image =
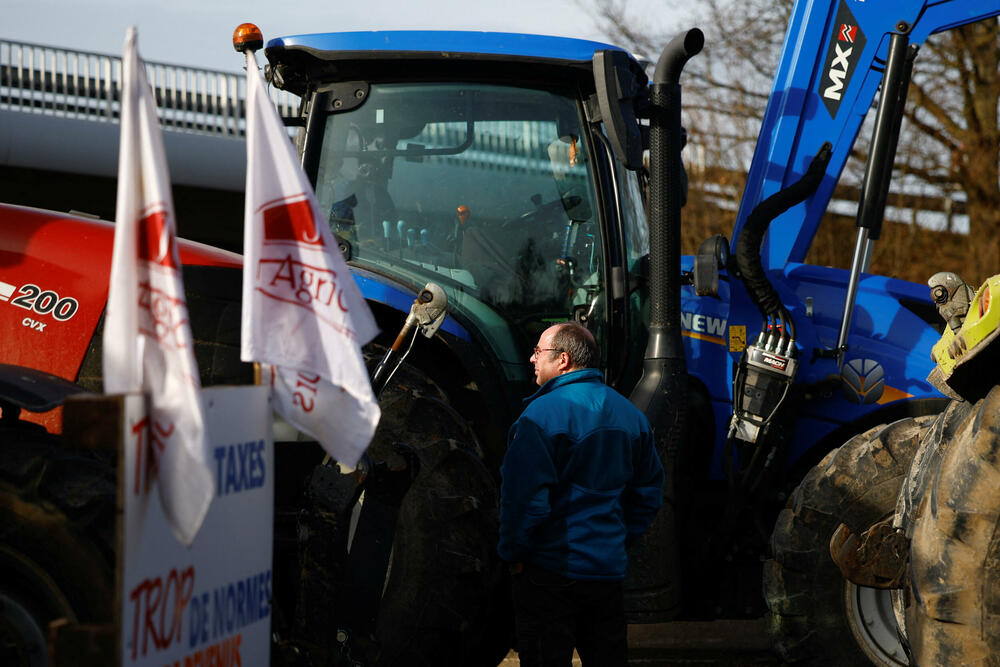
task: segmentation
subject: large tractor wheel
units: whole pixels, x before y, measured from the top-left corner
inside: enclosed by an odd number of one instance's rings
[[[786,661],[820,665],[852,665],[859,664],[906,665],[905,651],[897,638],[890,591],[858,586],[846,580],[830,556],[830,539],[842,522],[856,535],[893,514],[897,496],[915,452],[933,417],[906,418],[865,431],[831,452],[808,473],[777,520],[771,543],[773,556],[764,567],[764,591],[769,610],[770,630],[775,651]]]
[[[911,594],[906,613],[907,632],[912,653],[919,665],[957,665],[1000,664],[1000,387],[994,387],[987,396],[972,407],[970,416],[952,438],[927,490],[923,495],[914,525],[911,546]]]
[[[369,577],[369,562],[360,562],[346,551],[355,548],[363,529],[357,518],[358,503],[346,495],[348,475],[333,474],[326,465],[317,469],[307,492],[311,506],[304,515],[306,542],[303,549],[301,593],[297,611],[298,635],[309,644],[322,643],[316,632],[323,632],[328,639],[325,646],[312,646],[316,656],[334,654],[333,665],[347,657],[361,665],[486,667],[498,664],[510,648],[513,631],[506,571],[496,552],[498,536],[498,489],[494,478],[482,463],[483,455],[473,431],[451,406],[440,387],[417,368],[404,363],[379,400],[383,416],[368,452],[373,470],[406,471],[413,477],[400,501],[386,572],[377,583],[383,589],[371,636],[331,634],[331,627],[358,627],[359,619],[330,608],[356,580]],[[375,500],[369,487],[359,506]],[[348,644],[337,645],[348,636]]]
[[[115,480],[112,468],[90,458],[74,456],[51,445],[48,435],[28,428],[0,428],[4,456],[0,466],[0,665],[16,667],[37,667],[48,664],[46,646],[49,623],[61,618],[73,623],[111,623],[114,594],[113,544]]]
[[[475,455],[455,440],[440,440],[419,451],[420,470],[403,501],[395,533],[392,556],[376,630],[380,650],[379,665],[494,667],[502,660],[510,646],[509,594],[496,550],[498,523],[494,484],[488,472]]]

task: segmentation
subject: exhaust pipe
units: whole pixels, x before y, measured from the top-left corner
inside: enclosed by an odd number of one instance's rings
[[[663,506],[650,529],[629,552],[629,569],[626,581],[626,612],[631,622],[661,622],[676,617],[680,603],[675,500],[675,462],[685,431],[687,378],[680,324],[680,228],[683,197],[681,150],[682,145],[680,76],[686,62],[704,47],[704,34],[696,27],[675,37],[663,51],[657,63],[651,85],[649,219],[650,245],[650,317],[649,338],[643,362],[643,373],[629,399],[645,413],[653,428],[656,447],[665,471]]]

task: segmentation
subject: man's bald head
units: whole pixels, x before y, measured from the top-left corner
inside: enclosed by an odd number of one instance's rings
[[[570,365],[573,369],[598,368],[600,360],[600,353],[595,339],[591,331],[576,321],[568,321],[552,326],[555,330],[552,340],[552,347],[566,352],[570,358]]]

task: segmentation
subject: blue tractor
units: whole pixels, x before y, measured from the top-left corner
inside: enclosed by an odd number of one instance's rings
[[[873,241],[878,240],[912,60],[929,34],[1000,14],[997,0],[910,0],[889,4],[854,0],[796,2],[731,238],[708,238],[696,256],[681,256],[679,235],[686,184],[682,162],[681,77],[685,62],[704,47],[698,29],[677,36],[651,70],[622,48],[578,39],[477,32],[375,32],[308,34],[271,39],[265,49],[269,82],[301,96],[300,114],[285,123],[296,128],[302,162],[357,281],[385,334],[368,350],[373,363],[413,347],[381,394],[383,420],[364,466],[355,472],[302,460],[306,482],[277,500],[287,540],[277,544],[288,594],[275,628],[286,655],[334,663],[495,665],[510,647],[511,629],[504,569],[495,554],[498,474],[508,428],[533,386],[529,354],[539,333],[553,322],[574,319],[591,328],[600,343],[605,380],[648,413],[668,475],[664,507],[651,532],[630,553],[627,609],[633,622],[769,617],[775,647],[785,659],[906,664],[885,589],[847,581],[828,557],[830,534],[840,523],[873,523],[891,511],[902,473],[868,475],[864,456],[839,472],[852,499],[881,484],[890,500],[858,517],[832,512],[822,527],[800,510],[816,486],[816,464],[836,479],[832,451],[853,438],[904,438],[877,425],[916,422],[943,409],[944,397],[925,379],[934,366],[928,354],[942,327],[927,287],[865,272]],[[851,271],[803,263],[859,131],[880,90],[858,215],[858,232]],[[394,338],[426,283],[436,283],[447,297],[447,318],[428,342]]]

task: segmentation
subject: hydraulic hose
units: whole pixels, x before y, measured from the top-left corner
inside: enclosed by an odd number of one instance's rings
[[[750,297],[765,318],[783,307],[778,295],[763,269],[760,252],[764,237],[772,221],[793,206],[799,204],[813,194],[819,186],[832,154],[832,145],[826,141],[812,160],[804,175],[795,183],[769,197],[757,205],[748,217],[737,242],[735,257],[739,271]]]

